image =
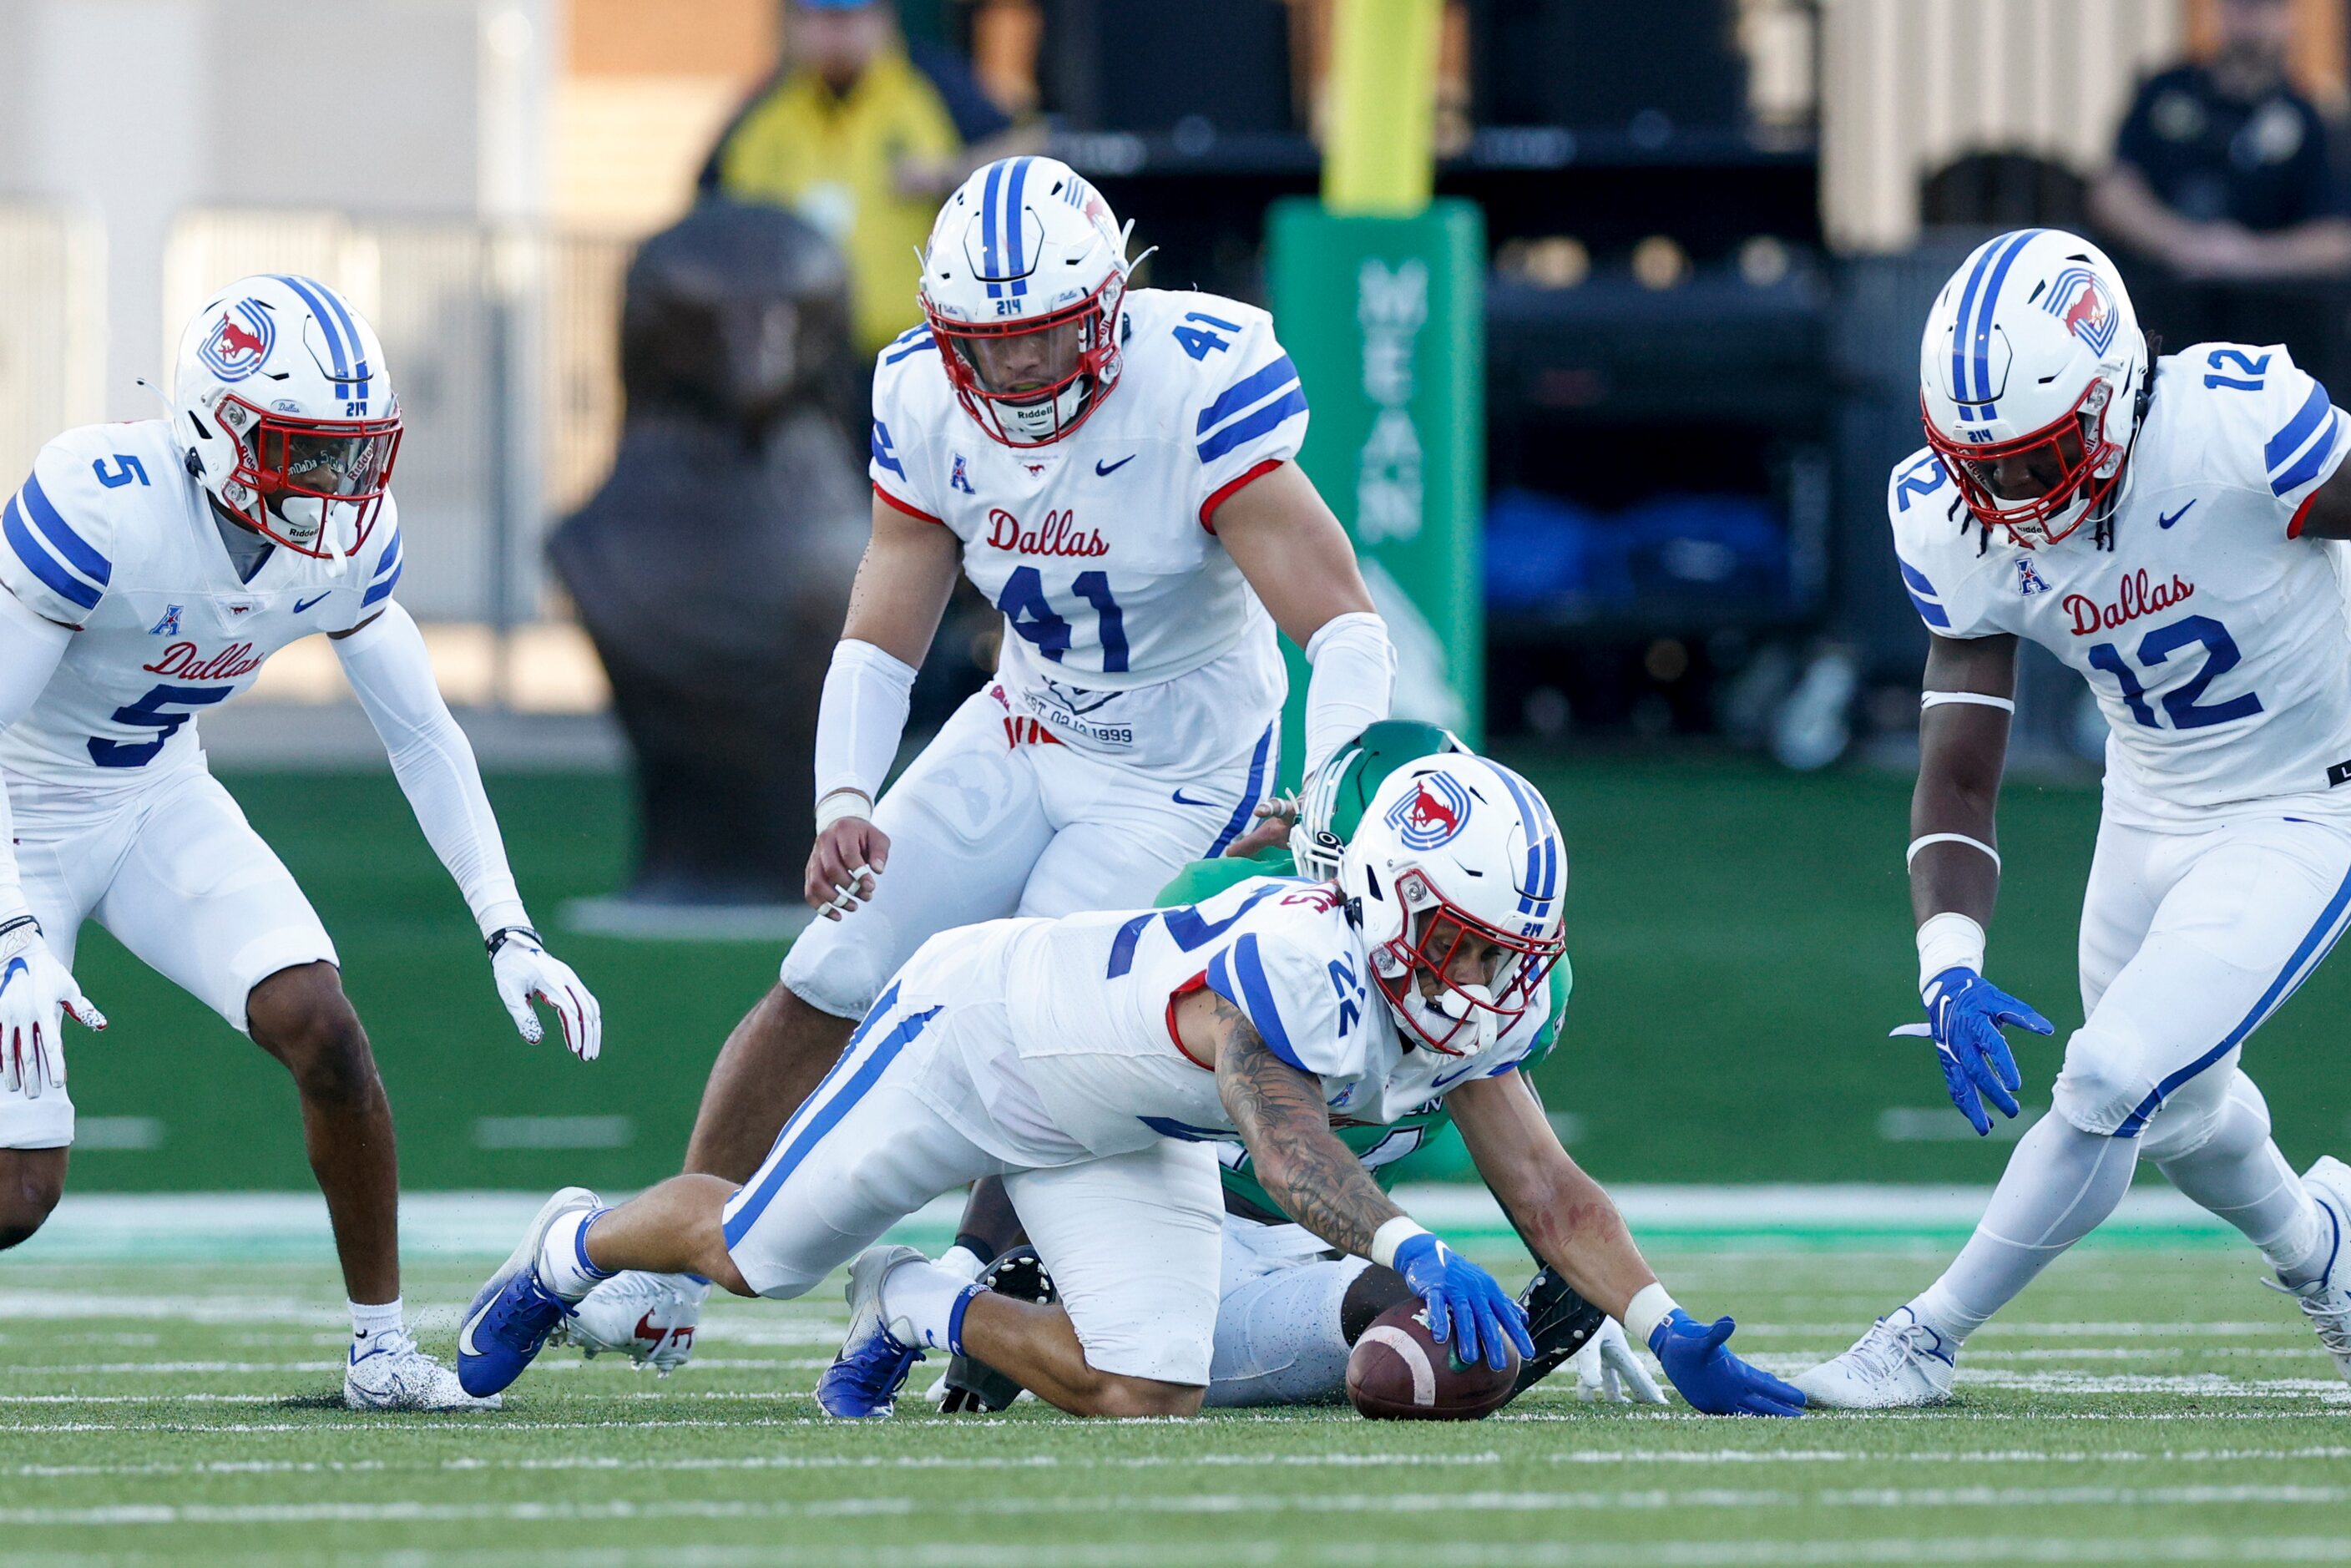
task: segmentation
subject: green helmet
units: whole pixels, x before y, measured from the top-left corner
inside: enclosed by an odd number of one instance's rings
[[[1373,724],[1353,740],[1340,747],[1302,787],[1298,819],[1290,832],[1290,847],[1301,874],[1327,881],[1337,877],[1341,855],[1361,822],[1364,808],[1393,770],[1427,756],[1467,752],[1470,749],[1449,731],[1437,725],[1391,718]]]

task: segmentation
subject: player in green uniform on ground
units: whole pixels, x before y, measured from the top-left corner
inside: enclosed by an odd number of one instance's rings
[[[1384,1310],[1414,1297],[1399,1277],[1362,1259],[1340,1256],[1286,1216],[1253,1176],[1246,1149],[1238,1142],[1220,1146],[1227,1212],[1221,1302],[1208,1406],[1323,1403],[1343,1398],[1344,1368],[1353,1342]],[[1277,802],[1224,857],[1190,863],[1159,894],[1160,907],[1195,904],[1254,876],[1293,876],[1329,880],[1370,799],[1393,770],[1425,756],[1468,749],[1438,726],[1389,719],[1374,725],[1326,763],[1295,802]],[[1545,1268],[1538,1271],[1522,1297],[1539,1353],[1520,1371],[1520,1391],[1572,1358],[1576,1362],[1582,1397],[1664,1404],[1664,1397],[1619,1326]],[[1449,1113],[1441,1099],[1393,1124],[1333,1129],[1384,1186],[1392,1186],[1449,1124]],[[935,1392],[950,1409],[1000,1408],[1015,1393],[1009,1382],[958,1358]],[[1571,966],[1563,956],[1552,971],[1548,1008],[1522,1066],[1540,1063],[1553,1047],[1572,984]],[[1049,1286],[1026,1248],[1011,1249],[989,1272],[999,1288],[1040,1297]],[[982,1245],[967,1218],[965,1247]]]

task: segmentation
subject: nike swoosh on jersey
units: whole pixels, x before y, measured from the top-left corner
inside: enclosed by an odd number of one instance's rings
[[[1439,1075],[1431,1081],[1431,1091],[1438,1091],[1447,1088],[1467,1077],[1475,1068],[1467,1068],[1449,1075]]]
[[[308,601],[298,599],[292,609],[292,613],[299,614],[315,606],[331,594],[331,590]]]
[[[1097,459],[1096,469],[1097,476],[1106,476],[1134,460],[1135,455],[1131,454],[1126,457],[1106,465]]]
[[[2192,499],[2177,511],[2168,515],[2158,515],[2158,528],[2167,530],[2180,519],[2197,503],[2196,499]]]
[[[1171,798],[1176,803],[1192,806],[1214,805],[1218,803],[1212,800],[1202,799],[1198,800],[1187,798],[1183,790],[1179,789],[1172,792]]]

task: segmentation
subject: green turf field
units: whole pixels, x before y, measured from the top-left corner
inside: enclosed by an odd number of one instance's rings
[[[1129,1424],[1071,1423],[1025,1405],[992,1422],[916,1414],[857,1427],[813,1421],[809,1393],[846,1316],[832,1289],[793,1304],[715,1302],[694,1368],[664,1383],[554,1351],[495,1414],[433,1418],[354,1416],[329,1406],[346,1331],[331,1271],[308,1264],[0,1268],[0,1558],[14,1564],[153,1562],[647,1564],[1032,1568],[1039,1564],[1471,1568],[1745,1564],[2325,1563],[2351,1562],[2351,1400],[2287,1302],[2256,1288],[2245,1257],[2209,1246],[2119,1248],[2091,1243],[2063,1261],[1966,1351],[1956,1409],[1781,1423],[1590,1407],[1546,1385],[1490,1422],[1454,1427],[1364,1422],[1346,1410]],[[1735,1306],[1746,1351],[1784,1372],[1841,1347],[1861,1322],[1928,1278],[1939,1251],[1660,1250],[1661,1271],[1694,1307]],[[410,1300],[461,1301],[488,1260],[412,1269]],[[446,1351],[454,1313],[444,1306],[427,1343]]]
[[[1578,983],[1560,1051],[1541,1075],[1549,1102],[1576,1117],[1575,1153],[1605,1178],[1631,1181],[1993,1181],[2006,1145],[1975,1142],[1947,1103],[1925,1046],[1885,1040],[1887,1026],[1917,1016],[1901,849],[1907,839],[1906,780],[1865,772],[1795,777],[1746,759],[1693,756],[1521,761],[1552,795],[1571,841],[1570,932]],[[768,945],[653,944],[565,935],[559,914],[567,899],[613,891],[625,876],[631,833],[624,782],[607,776],[491,779],[524,893],[560,951],[601,995],[608,1027],[604,1060],[584,1068],[553,1047],[522,1047],[498,1005],[462,903],[423,843],[390,777],[233,776],[232,788],[312,895],[340,948],[350,989],[371,1030],[400,1124],[404,1175],[413,1187],[547,1188],[569,1181],[627,1188],[673,1172],[709,1060],[727,1030],[772,979],[778,953]],[[307,1186],[290,1088],[274,1064],[89,927],[78,977],[115,1025],[102,1040],[73,1036],[73,1092],[85,1117],[126,1118],[110,1147],[85,1139],[71,1177],[79,1191]],[[1994,977],[2069,1030],[2081,1019],[2072,970],[2076,912],[2095,826],[2095,792],[2013,784],[2001,813],[2008,876],[1991,950]],[[2351,1009],[2351,966],[2337,960],[2262,1030],[2247,1052],[2294,1162],[2351,1147],[2351,1072],[2341,1020]],[[538,1147],[517,1118],[590,1118],[576,1149]],[[2022,1041],[2027,1104],[2044,1104],[2059,1047]],[[1881,1125],[1889,1109],[1914,1114],[1900,1143]]]

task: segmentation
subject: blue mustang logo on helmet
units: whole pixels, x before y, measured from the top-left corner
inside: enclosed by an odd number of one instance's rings
[[[2084,266],[2073,266],[2060,272],[2053,281],[2042,308],[2050,314],[2060,318],[2068,331],[2087,344],[2103,358],[2114,341],[2117,318],[2110,298],[2095,273]]]
[[[1391,807],[1384,818],[1408,849],[1428,851],[1448,842],[1461,831],[1470,813],[1472,801],[1467,791],[1452,779],[1442,773],[1432,773],[1419,779],[1417,789]]]
[[[237,382],[258,371],[266,361],[274,345],[275,326],[268,310],[256,300],[242,299],[225,312],[197,353],[201,362],[223,382]]]

